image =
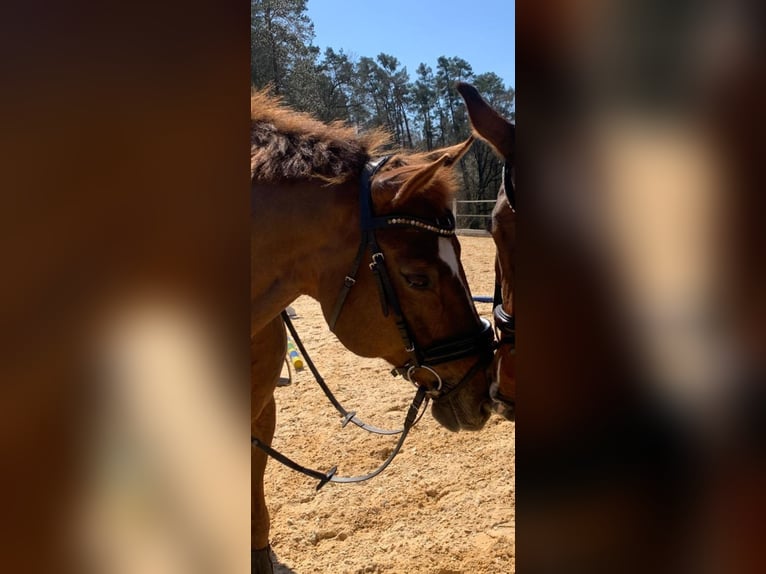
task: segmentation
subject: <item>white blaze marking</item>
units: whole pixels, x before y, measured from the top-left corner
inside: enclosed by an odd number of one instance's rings
[[[446,237],[438,237],[438,244],[439,250],[438,252],[439,258],[448,265],[456,277],[460,277],[459,270],[459,265],[455,249],[453,245],[452,240]]]

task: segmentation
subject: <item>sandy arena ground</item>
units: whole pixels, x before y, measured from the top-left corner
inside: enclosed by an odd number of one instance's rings
[[[493,414],[483,431],[452,433],[440,427],[428,412],[415,427],[394,462],[377,478],[358,484],[329,484],[316,493],[316,482],[271,460],[266,472],[266,494],[272,520],[271,543],[278,562],[275,572],[300,574],[383,573],[452,574],[513,573],[515,560],[515,425]],[[278,423],[273,446],[305,466],[326,470],[337,464],[339,476],[364,474],[375,468],[386,458],[397,439],[368,434],[353,425],[341,430],[338,415],[322,393],[307,367],[293,375],[293,385],[277,388]],[[347,351],[327,329],[317,302],[303,296],[292,305],[299,316],[293,322],[319,370],[342,404],[368,423],[387,428],[400,428],[415,389],[408,383],[390,376],[385,361],[360,358]],[[473,295],[492,295],[494,282],[494,244],[489,237],[461,237],[463,262]],[[491,304],[476,303],[481,315],[491,319]]]

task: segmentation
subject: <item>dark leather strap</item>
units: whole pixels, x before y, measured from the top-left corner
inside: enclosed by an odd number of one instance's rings
[[[384,316],[388,315],[390,311],[393,315],[394,320],[405,347],[405,351],[409,353],[412,361],[419,365],[421,362],[421,358],[399,304],[398,298],[395,292],[385,265],[385,259],[380,251],[373,253],[373,261],[370,266],[375,278],[381,298],[381,303]],[[373,243],[377,248],[377,242]]]
[[[334,395],[314,364],[295,328],[287,312],[283,311],[281,315],[283,321],[287,327],[300,352],[305,360],[317,383],[334,407],[342,417],[342,427],[345,427],[350,422],[368,432],[384,435],[392,435],[401,433],[403,429],[395,430],[389,430],[380,428],[366,423],[357,417],[355,411],[347,411]]]
[[[361,242],[349,273],[344,279],[344,283],[329,319],[328,323],[330,330],[334,332],[336,324],[347,297],[356,282],[356,277],[367,247],[366,242]]]
[[[301,465],[255,437],[251,437],[251,445],[261,450],[274,459],[286,466],[296,471],[316,479],[320,481],[316,488],[318,490],[333,478],[337,470],[337,465],[326,472],[323,472],[308,468]]]
[[[350,483],[366,481],[380,474],[393,460],[399,452],[410,430],[420,420],[421,408],[425,400],[427,406],[426,390],[421,386],[416,393],[406,415],[402,432],[396,444],[386,460],[375,470],[365,475],[342,477],[336,476],[337,466],[326,472],[315,470],[301,465],[254,437],[251,437],[251,445],[263,451],[269,456],[294,470],[319,480],[315,490],[321,489],[327,482],[344,483]]]
[[[501,303],[493,309],[493,314],[495,325],[501,336],[501,343],[510,344],[515,346],[515,315],[508,315],[503,309]]]
[[[484,357],[480,357],[459,382],[455,386],[445,390],[440,393],[437,398],[442,399],[446,398],[453,393],[462,387],[475,376],[475,375],[481,367],[486,366],[491,362],[493,354],[489,353]]]
[[[378,292],[381,309],[384,317],[388,317],[389,313],[389,309],[388,302],[390,298],[390,292],[388,292],[381,277],[382,272],[380,266],[383,265],[384,258],[381,252],[374,252],[369,267],[373,274]]]
[[[328,322],[330,330],[334,332],[336,324],[349,293],[356,282],[356,278],[363,258],[370,242],[370,232],[369,221],[372,217],[371,192],[371,181],[373,176],[392,156],[385,156],[375,162],[371,162],[366,165],[361,176],[360,205],[360,221],[361,237],[359,247],[350,271],[344,279],[343,285]]]
[[[365,167],[361,175],[360,188],[360,227],[363,233],[372,230],[376,228],[376,220],[372,203],[372,194],[371,185],[374,175],[390,160],[391,156],[385,156],[377,160],[369,162]]]
[[[465,338],[430,347],[422,352],[422,358],[424,363],[430,365],[435,365],[460,359],[475,353],[477,349],[490,349],[493,338],[492,327],[487,319],[481,318],[482,328],[480,332],[475,335]]]

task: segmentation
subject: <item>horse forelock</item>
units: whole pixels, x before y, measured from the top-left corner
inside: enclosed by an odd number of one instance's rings
[[[358,134],[355,128],[346,125],[341,122],[323,123],[305,113],[295,111],[283,105],[280,100],[269,95],[264,90],[251,93],[251,178],[264,181],[274,181],[315,178],[330,183],[341,183],[359,174],[367,161],[380,153],[389,138],[381,129]]]

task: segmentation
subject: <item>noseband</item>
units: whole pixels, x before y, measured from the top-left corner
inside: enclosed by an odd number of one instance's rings
[[[368,250],[371,255],[369,266],[377,285],[383,316],[393,316],[405,350],[411,358],[404,364],[393,369],[392,374],[399,374],[417,386],[421,386],[414,375],[427,370],[436,381],[435,387],[427,389],[427,395],[435,401],[448,396],[469,381],[481,367],[491,361],[494,336],[491,325],[485,319],[481,319],[481,326],[478,332],[468,337],[451,340],[426,348],[419,347],[404,316],[385,263],[385,257],[376,239],[376,229],[409,228],[446,237],[455,236],[455,218],[449,209],[445,217],[431,219],[399,214],[375,216],[372,204],[371,183],[374,176],[391,157],[387,156],[366,165],[361,177],[360,194],[360,217],[361,241],[350,272],[344,279],[344,283],[328,322],[330,329],[334,330],[349,292],[354,285],[362,261]],[[433,367],[445,363],[477,355],[481,355],[474,365],[456,385],[447,387]]]
[[[495,326],[500,335],[499,340],[499,344],[509,344],[515,351],[515,317],[506,313],[502,307],[502,301],[494,307],[493,315]]]

